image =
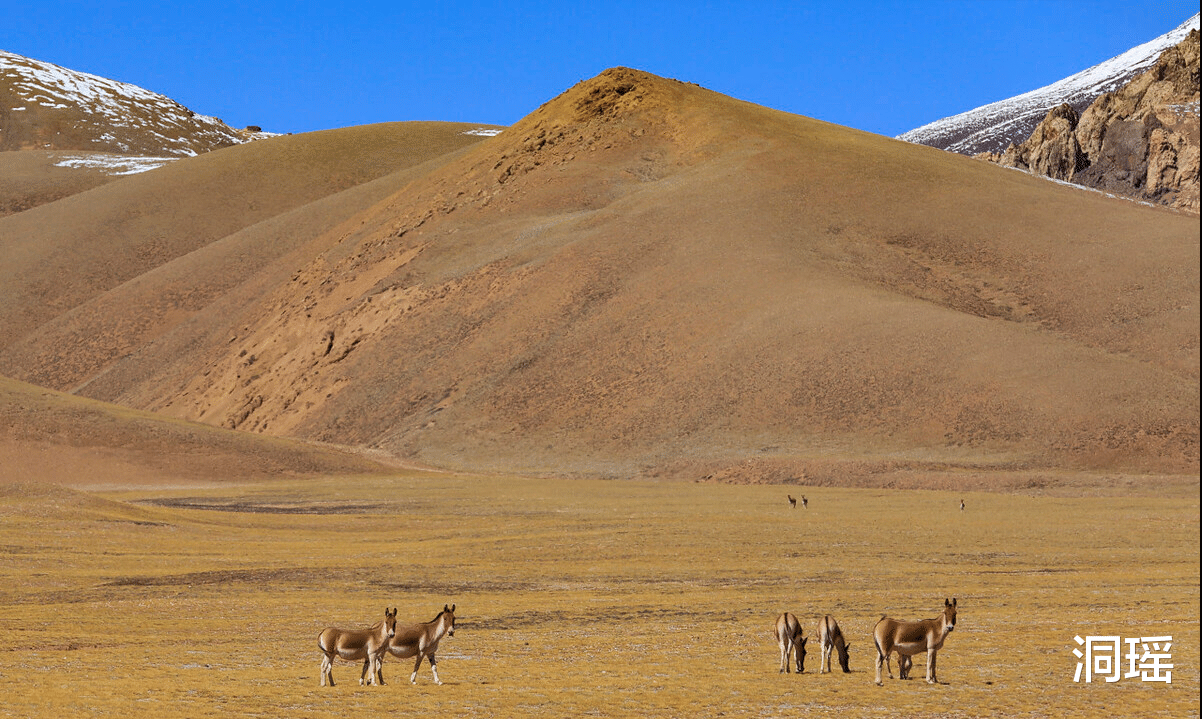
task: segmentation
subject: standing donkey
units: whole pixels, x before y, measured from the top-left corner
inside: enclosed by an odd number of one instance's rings
[[[795,615],[787,612],[779,616],[774,626],[774,636],[778,643],[780,650],[781,658],[780,673],[790,673],[789,658],[795,658],[796,670],[798,674],[804,673],[804,661],[806,654],[806,643],[808,639]]]
[[[876,662],[876,685],[882,685],[881,669],[884,664],[893,678],[889,659],[895,649],[900,656],[910,657],[927,651],[926,682],[936,684],[936,653],[942,647],[947,636],[955,627],[957,610],[955,597],[950,601],[945,599],[944,611],[938,618],[908,622],[882,617],[874,628],[873,635],[878,654]],[[906,665],[904,673],[908,679],[909,669]]]
[[[380,685],[384,683],[382,673],[382,662],[385,653],[391,654],[399,659],[417,657],[411,677],[411,683],[416,683],[417,674],[423,658],[428,657],[435,683],[441,685],[437,670],[436,652],[443,635],[454,636],[455,626],[455,605],[445,605],[443,609],[432,621],[399,627],[396,631],[395,636],[387,642],[386,652],[381,654],[375,668],[376,677]]]
[[[850,673],[849,664],[849,644],[847,644],[839,626],[835,619],[829,615],[825,615],[818,625],[818,635],[821,650],[820,669],[820,674],[831,672],[831,660],[832,650],[837,652],[840,665],[844,673]]]
[[[319,634],[319,647],[323,654],[321,669],[321,686],[335,686],[332,674],[332,668],[335,656],[350,661],[364,659],[364,666],[359,683],[371,685],[373,676],[369,674],[369,663],[381,661],[390,640],[395,636],[397,609],[393,608],[390,612],[386,607],[385,619],[366,629],[354,630],[345,630],[334,628],[326,628]]]

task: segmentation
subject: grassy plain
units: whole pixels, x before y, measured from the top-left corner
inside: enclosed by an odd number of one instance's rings
[[[627,716],[1198,716],[1199,703],[1199,504],[1197,483],[1154,497],[1064,497],[977,493],[961,495],[943,492],[451,476],[413,473],[396,476],[86,493],[42,485],[0,486],[0,716],[315,717],[391,714],[498,717]],[[416,687],[406,681],[412,664],[387,660],[385,687],[358,687],[358,666],[340,661],[333,671],[338,687],[319,688],[316,636],[324,626],[364,626],[395,605],[404,621],[426,621],[449,602],[458,604],[458,632],[442,642],[439,687],[423,665]],[[939,657],[939,686],[892,680],[874,686],[870,629],[882,614],[911,619],[931,617],[953,595],[959,602],[959,622]],[[1075,635],[1172,636],[1172,682],[1073,683]],[[780,675],[771,623],[787,609],[811,628],[827,611],[837,617],[850,641],[852,674],[818,674],[817,651],[808,654],[805,675]],[[785,492],[809,497],[809,509],[789,509]]]

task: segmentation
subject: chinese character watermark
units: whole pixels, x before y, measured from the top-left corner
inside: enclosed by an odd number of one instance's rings
[[[1091,683],[1094,678],[1102,678],[1110,684],[1121,679],[1140,677],[1141,681],[1171,683],[1173,664],[1167,662],[1171,659],[1172,636],[1130,638],[1124,639],[1118,636],[1074,636],[1076,643],[1085,649],[1074,649],[1073,654],[1079,659],[1073,681]],[[1122,652],[1125,644],[1128,651]]]

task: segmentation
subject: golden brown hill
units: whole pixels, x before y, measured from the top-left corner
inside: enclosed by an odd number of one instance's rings
[[[0,347],[11,347],[40,328],[148,273],[202,251],[224,256],[226,266],[189,268],[190,282],[159,285],[156,301],[172,312],[185,314],[226,290],[305,239],[301,227],[271,244],[234,248],[231,255],[210,247],[230,236],[308,204],[428,161],[481,140],[464,132],[474,126],[444,123],[390,123],[269,139],[188,158],[150,172],[131,176],[0,220],[0,287]],[[100,341],[122,351],[142,338],[114,336],[106,328],[93,328]],[[150,319],[141,317],[132,331],[154,335],[158,327],[145,328]],[[60,388],[72,385],[41,377],[34,381]]]
[[[13,214],[81,192],[118,179],[95,168],[72,168],[59,165],[66,153],[30,150],[19,152],[0,152],[0,217]]]
[[[141,343],[83,391],[97,397],[228,427],[368,446],[437,465],[492,470],[622,475],[636,472],[814,481],[906,468],[1196,472],[1198,451],[1198,227],[1195,219],[1082,191],[961,157],[739,102],[701,88],[618,67],[572,88],[502,134],[432,169],[386,201],[348,220],[324,252],[252,303],[226,303],[220,315],[201,312],[189,340]]]
[[[386,469],[371,459],[346,450],[223,430],[200,424],[171,419],[69,395],[0,377],[0,494],[42,495],[49,493],[69,498],[85,497],[66,490],[46,489],[45,484],[88,486],[144,486],[178,482],[210,482],[243,481],[288,476],[376,473]],[[90,498],[92,505],[106,501]]]

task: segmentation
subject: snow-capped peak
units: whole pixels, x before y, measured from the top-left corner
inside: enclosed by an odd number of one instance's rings
[[[1063,103],[1068,103],[1080,111],[1101,94],[1115,90],[1153,66],[1164,51],[1180,43],[1191,31],[1199,28],[1199,13],[1173,30],[1119,55],[1050,85],[1007,99],[939,120],[899,135],[898,139],[937,147],[964,154],[1002,151],[1012,142],[1022,142],[1050,110]]]

